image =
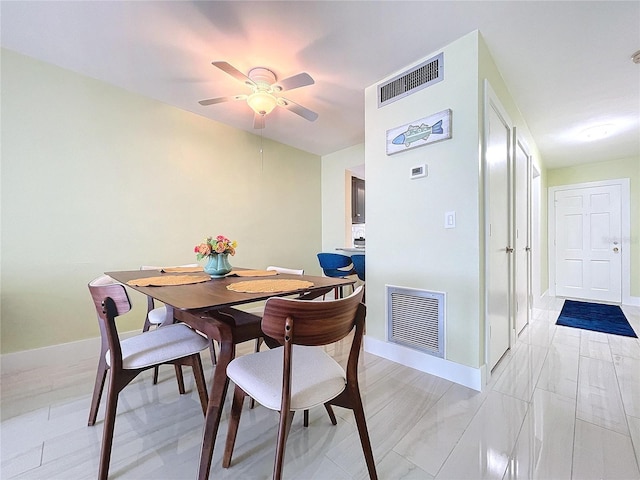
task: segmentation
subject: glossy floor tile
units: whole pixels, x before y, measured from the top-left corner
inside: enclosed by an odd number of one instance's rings
[[[491,375],[484,391],[478,392],[363,352],[360,381],[379,479],[447,479],[640,479],[640,344],[639,340],[554,325],[564,300],[549,297],[533,310],[531,321]],[[96,479],[102,432],[103,409],[94,428],[86,425],[96,365],[95,359],[80,359],[65,367],[34,368],[19,374],[1,375],[0,479]],[[150,372],[144,373],[120,394],[109,477],[115,479],[195,479],[201,442],[203,418],[190,373],[185,374],[188,394],[179,396],[172,367],[162,367],[159,385],[152,385]],[[338,425],[332,426],[322,407],[310,411],[310,426],[304,429],[301,418],[295,417],[287,445],[284,478],[311,480],[360,480],[368,477],[352,412],[337,408]],[[211,478],[230,479],[271,479],[278,415],[260,406],[243,411],[231,468],[223,469],[220,465],[230,401],[228,397],[216,443]],[[622,307],[632,326],[640,333],[640,308]],[[329,352],[344,364],[348,351],[340,346]],[[205,351],[203,361],[209,382],[213,368]],[[253,343],[240,346],[240,355],[252,351]]]

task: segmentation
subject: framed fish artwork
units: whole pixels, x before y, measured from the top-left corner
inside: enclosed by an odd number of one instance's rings
[[[453,136],[451,130],[452,112],[451,108],[432,115],[398,127],[387,131],[386,140],[386,154],[390,155],[440,141],[449,139]]]

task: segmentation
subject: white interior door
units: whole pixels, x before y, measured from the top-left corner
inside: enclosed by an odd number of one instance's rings
[[[487,274],[486,283],[487,293],[488,349],[488,358],[489,370],[492,370],[510,346],[510,254],[513,250],[510,244],[509,173],[511,135],[511,123],[487,82],[487,95],[485,105],[485,148],[484,155],[487,234],[486,242],[487,254]]]
[[[522,140],[518,138],[517,134],[513,134],[515,138],[514,171],[514,180],[515,184],[514,193],[515,228],[514,233],[514,262],[515,266],[514,279],[514,312],[516,334],[520,333],[529,322],[530,302],[530,273],[531,237],[530,233],[531,217],[531,179],[530,156]]]
[[[619,184],[599,186],[555,191],[555,223],[556,295],[598,301],[621,302],[621,189]]]

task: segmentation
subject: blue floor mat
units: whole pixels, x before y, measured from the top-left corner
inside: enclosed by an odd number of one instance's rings
[[[566,299],[561,312],[557,320],[556,324],[565,326],[618,335],[633,337],[637,338],[636,334],[619,306],[567,300]]]

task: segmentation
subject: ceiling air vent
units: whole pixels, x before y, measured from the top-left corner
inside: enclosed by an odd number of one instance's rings
[[[444,80],[444,73],[443,52],[408,71],[403,73],[384,84],[378,85],[378,108],[379,108],[416,92],[424,88]]]

